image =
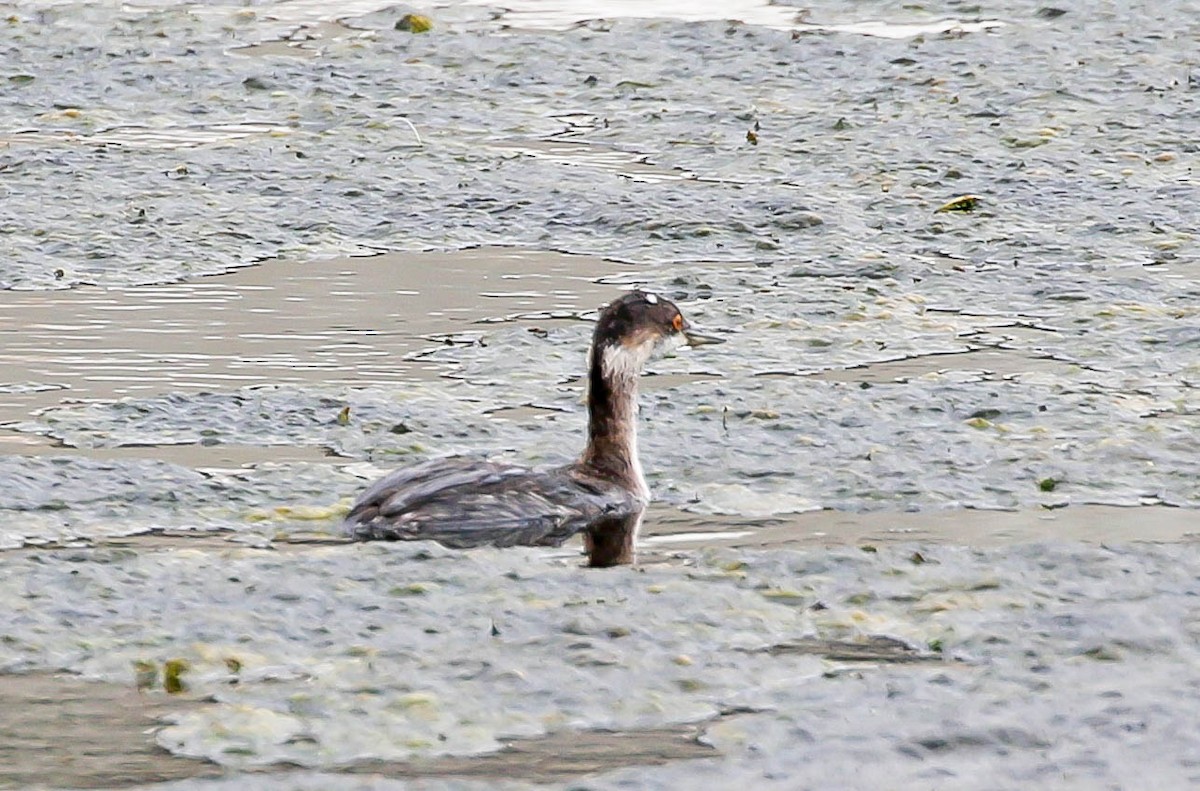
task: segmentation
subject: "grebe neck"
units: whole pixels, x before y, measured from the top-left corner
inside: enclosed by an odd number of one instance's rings
[[[634,489],[641,497],[648,499],[649,491],[644,478],[638,454],[637,431],[638,397],[638,378],[648,355],[640,349],[612,343],[595,345],[592,350],[589,369],[588,400],[588,443],[580,463],[603,477]]]

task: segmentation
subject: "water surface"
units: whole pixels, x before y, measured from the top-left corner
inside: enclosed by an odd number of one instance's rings
[[[369,765],[392,778],[360,778],[368,788],[516,787],[675,788],[705,783],[926,788],[985,773],[1010,786],[1134,787],[1196,784],[1194,510],[1200,503],[1195,155],[1194,16],[1186,3],[1053,9],[1042,5],[762,4],[667,6],[433,5],[433,31],[416,36],[395,27],[405,10],[381,4],[29,3],[8,13],[0,117],[0,284],[0,480],[1,669],[28,675],[5,692],[19,697],[59,672],[41,698],[114,713],[102,754],[120,755],[144,713],[167,718],[132,751],[154,760],[106,783],[133,786],[219,767],[223,778],[181,780],[173,789],[237,787],[249,772],[301,765],[308,773],[254,776],[266,787],[328,786]],[[504,551],[325,544],[344,504],[385,469],[434,455],[472,450],[541,465],[569,460],[582,442],[582,371],[592,309],[633,283],[659,290],[729,342],[653,363],[645,380],[640,437],[655,504],[639,568],[584,573],[577,548]],[[512,739],[569,741],[585,730],[668,735],[683,727],[716,753],[647,768],[656,758],[601,739],[587,780],[564,771],[516,776],[470,756],[502,753]],[[796,646],[886,639],[937,662],[851,662]],[[183,659],[192,701],[149,688],[145,706],[129,704],[139,668]],[[32,707],[38,731],[55,741],[50,705]],[[456,778],[414,779],[412,765],[440,766]],[[979,196],[973,212],[937,211],[965,194]],[[18,727],[0,749],[33,756]],[[84,772],[54,783],[100,784]]]

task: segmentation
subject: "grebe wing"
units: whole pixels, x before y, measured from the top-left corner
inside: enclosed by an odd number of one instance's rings
[[[399,513],[432,497],[443,491],[466,485],[485,483],[509,475],[528,472],[527,468],[470,457],[443,457],[393,471],[368,488],[358,499],[347,516],[347,523],[361,516],[373,516],[372,509]]]
[[[365,492],[348,514],[342,529],[350,536],[362,540],[435,540],[452,547],[535,545],[557,545],[598,521],[635,515],[645,506],[642,501],[619,486],[576,474],[573,467],[542,470],[476,459],[448,457],[390,473]]]

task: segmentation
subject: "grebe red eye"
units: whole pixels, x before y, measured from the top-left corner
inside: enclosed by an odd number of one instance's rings
[[[681,314],[677,313],[674,317],[672,321],[673,329],[677,332],[682,331],[684,322],[683,318]]]

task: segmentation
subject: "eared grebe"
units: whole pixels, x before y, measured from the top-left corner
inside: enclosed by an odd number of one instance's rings
[[[362,540],[435,540],[451,547],[534,545],[557,545],[583,530],[591,567],[633,563],[635,537],[650,496],[637,451],[637,379],[644,364],[658,351],[679,346],[722,342],[692,330],[676,305],[651,293],[633,291],[612,302],[601,310],[594,332],[589,359],[587,446],[578,461],[562,467],[538,470],[505,463],[459,457],[439,459],[394,472],[370,487],[351,508],[342,528],[350,537]]]

